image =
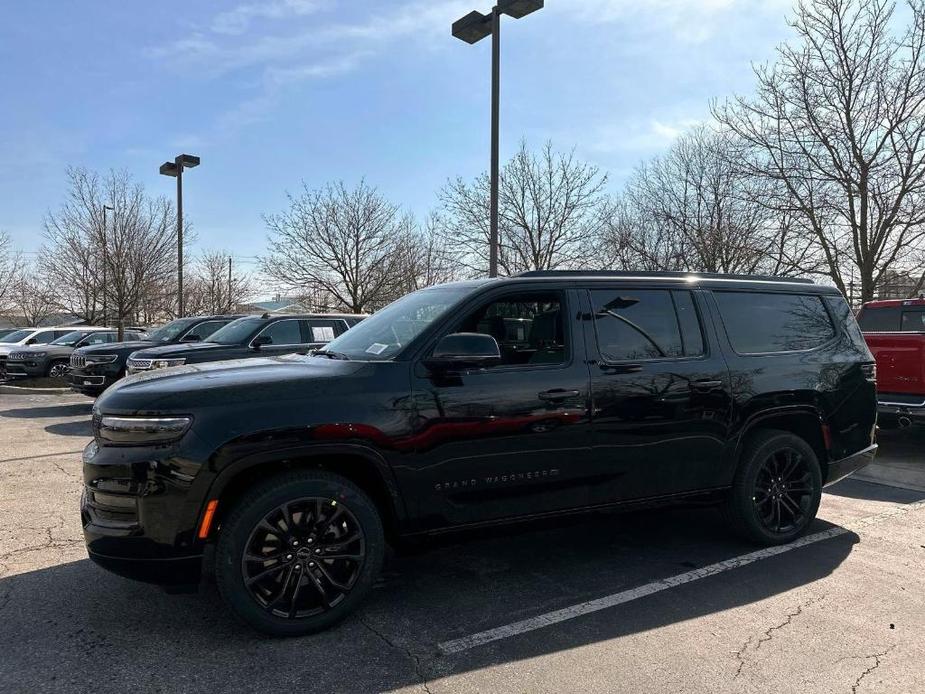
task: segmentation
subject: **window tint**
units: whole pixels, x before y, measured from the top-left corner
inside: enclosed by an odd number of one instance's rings
[[[861,311],[858,317],[858,322],[863,332],[890,332],[900,330],[900,307],[865,307]]]
[[[748,292],[714,292],[729,339],[736,352],[745,354],[805,350],[820,346],[834,337],[835,333],[831,319],[819,296]]]
[[[281,320],[272,324],[262,331],[259,335],[271,338],[269,344],[279,345],[302,344],[302,337],[298,320]]]
[[[558,364],[566,361],[568,352],[563,320],[563,302],[559,292],[517,294],[499,299],[481,307],[463,319],[451,332],[475,332],[493,336],[499,345],[502,365]]]
[[[113,333],[94,332],[87,335],[81,342],[81,346],[93,345],[110,343],[115,341],[115,334]]]
[[[905,332],[921,332],[925,331],[925,311],[918,310],[914,311],[903,311],[902,313],[901,330]]]
[[[217,330],[228,323],[230,321],[206,321],[192,328],[187,334],[187,336],[197,336],[204,341]]]
[[[677,313],[680,327],[685,356],[701,356],[704,352],[704,342],[700,323],[691,292],[687,291],[671,291]]]
[[[604,361],[633,361],[677,357],[685,354],[671,293],[667,290],[640,290],[625,288],[609,290],[591,290],[591,295],[598,345]],[[702,352],[702,337],[700,348]]]

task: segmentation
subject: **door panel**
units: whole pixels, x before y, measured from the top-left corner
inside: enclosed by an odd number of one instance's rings
[[[413,438],[417,471],[408,477],[413,487],[406,498],[418,500],[422,517],[426,526],[435,527],[530,514],[586,505],[589,501],[587,473],[590,452],[589,377],[575,295],[556,289],[539,292],[511,291],[495,293],[441,335],[456,332],[483,332],[495,336],[505,361],[495,367],[438,374],[419,363],[414,367],[413,388],[416,417]],[[549,298],[551,293],[558,299],[554,309],[548,301],[540,311],[493,310],[499,306],[510,308],[527,298]]]
[[[729,375],[708,319],[708,308],[695,291],[641,290],[616,286],[587,294],[591,320],[586,321],[586,337],[591,355],[594,456],[603,469],[601,494],[613,501],[660,496],[723,485],[724,451],[730,416]]]

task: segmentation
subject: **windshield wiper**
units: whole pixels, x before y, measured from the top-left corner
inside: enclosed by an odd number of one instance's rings
[[[317,350],[312,353],[312,356],[322,356],[330,359],[350,361],[350,358],[347,354],[340,352],[324,350]]]

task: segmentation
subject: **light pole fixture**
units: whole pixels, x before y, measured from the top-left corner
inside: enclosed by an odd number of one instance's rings
[[[108,290],[107,280],[108,260],[108,250],[107,211],[115,211],[113,207],[108,205],[102,205],[103,219],[103,275],[102,279],[103,289],[103,322],[104,326],[108,327],[108,308],[107,304]]]
[[[160,174],[175,177],[177,181],[177,245],[178,309],[178,317],[182,317],[184,313],[183,296],[183,230],[182,185],[182,175],[184,168],[194,168],[200,164],[200,157],[192,155],[182,154],[177,156],[173,162],[168,161],[161,165],[159,169]]]
[[[490,201],[489,276],[496,277],[498,269],[498,192],[499,170],[499,112],[500,90],[500,22],[502,13],[518,19],[544,7],[544,0],[499,0],[488,15],[475,10],[453,23],[451,31],[453,36],[472,45],[491,34],[492,40],[491,125]]]

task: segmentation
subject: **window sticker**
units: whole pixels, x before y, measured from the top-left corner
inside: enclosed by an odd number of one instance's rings
[[[380,343],[374,343],[366,349],[366,352],[371,354],[378,355],[385,351],[388,347],[388,345]]]
[[[314,342],[326,342],[331,341],[335,338],[334,332],[334,328],[330,326],[324,326],[320,327],[312,327],[312,336]]]

